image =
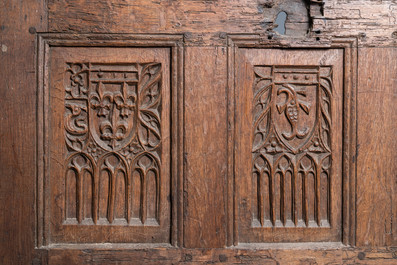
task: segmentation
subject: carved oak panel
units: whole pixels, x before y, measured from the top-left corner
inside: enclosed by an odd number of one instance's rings
[[[48,127],[49,158],[46,196],[49,200],[47,242],[64,243],[88,243],[111,242],[145,243],[170,243],[171,219],[170,203],[171,191],[170,181],[171,163],[171,144],[170,140],[171,126],[171,91],[170,87],[171,69],[170,58],[171,50],[167,48],[145,48],[53,47],[50,53],[48,73],[49,120]]]
[[[65,84],[65,142],[67,149],[65,156],[67,163],[65,175],[65,223],[72,224],[134,224],[158,224],[159,200],[159,188],[161,160],[161,125],[162,103],[161,97],[162,79],[161,63],[130,64],[120,63],[111,64],[85,63],[66,63]]]
[[[343,58],[341,50],[292,50],[270,49],[240,49],[236,54],[236,118],[235,122],[236,132],[236,192],[239,196],[239,242],[299,242],[322,241],[341,241],[341,211],[342,181],[341,177],[342,163],[342,125],[341,121],[342,105],[341,97],[343,85]]]
[[[258,66],[254,67],[255,78],[253,88],[253,146],[252,150],[253,194],[253,226],[308,227],[329,227],[330,207],[330,187],[331,151],[330,144],[331,134],[332,66]]]

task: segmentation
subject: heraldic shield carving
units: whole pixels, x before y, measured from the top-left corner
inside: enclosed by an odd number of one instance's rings
[[[252,227],[330,227],[331,213],[330,209],[331,173],[331,121],[332,79],[332,66],[286,66],[275,65],[271,66],[254,66],[253,100],[253,126],[252,165],[253,183],[258,186],[253,191],[253,201],[257,201],[253,207]]]
[[[264,150],[269,153],[278,153],[286,151],[295,154],[305,151],[320,152],[330,152],[330,105],[332,82],[332,67],[302,66],[303,67],[294,66],[255,66],[254,105],[254,135],[253,152]]]
[[[65,75],[65,139],[67,148],[65,186],[66,201],[64,217],[66,224],[135,224],[158,225],[160,187],[161,145],[161,100],[162,72],[160,63],[124,63],[112,64],[90,63],[67,63]],[[132,184],[135,194],[130,193]]]

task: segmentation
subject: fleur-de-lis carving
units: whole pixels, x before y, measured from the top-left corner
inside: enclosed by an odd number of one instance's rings
[[[120,121],[115,124],[110,123],[112,122],[107,121],[103,121],[100,125],[101,139],[105,140],[110,141],[110,145],[113,149],[114,148],[118,145],[118,141],[123,140],[127,131],[127,127],[128,125],[124,122]]]
[[[99,124],[100,138],[103,140],[109,141],[109,144],[113,149],[119,145],[119,142],[125,138],[129,128],[129,121],[126,120],[135,109],[135,94],[127,94],[127,85],[124,83],[121,88],[121,91],[109,91],[103,92],[106,90],[103,83],[99,82],[97,88],[97,92],[91,94],[90,102],[93,109],[97,111],[97,115],[100,119],[98,120]]]
[[[67,151],[64,189],[65,201],[64,224],[99,225],[136,225],[138,222],[147,226],[159,226],[162,203],[160,199],[161,177],[162,140],[161,129],[163,112],[161,63],[108,63],[89,62],[85,63],[67,63],[63,81],[65,87],[64,126]]]
[[[307,114],[309,114],[310,108],[310,104],[299,98],[298,95],[306,97],[306,89],[297,89],[291,85],[285,84],[277,90],[277,95],[284,93],[286,94],[286,101],[280,104],[277,104],[277,109],[279,113],[285,112],[285,115],[291,126],[291,133],[283,133],[283,136],[288,140],[294,139],[296,136],[300,139],[304,138],[308,132],[308,128],[306,128],[302,131],[298,130],[299,108],[300,108]]]
[[[110,92],[104,92],[103,85],[104,84],[100,83],[98,85],[98,93],[93,93],[91,97],[91,104],[92,108],[98,110],[97,115],[100,117],[106,117],[109,113],[111,109],[113,102],[113,94]]]
[[[126,85],[124,82],[122,89],[122,93],[119,92],[115,93],[114,97],[114,101],[118,110],[120,110],[120,116],[123,118],[128,118],[135,106],[135,96],[133,95],[127,95],[127,92]]]

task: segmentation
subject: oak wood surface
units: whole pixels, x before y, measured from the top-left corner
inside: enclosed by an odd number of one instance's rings
[[[342,141],[343,50],[333,49],[323,50],[239,49],[236,55],[236,99],[235,124],[236,128],[235,179],[240,238],[238,242],[251,242],[340,241],[342,226],[342,155],[341,151]],[[290,116],[291,111],[295,111],[296,118]],[[284,113],[282,108],[283,103],[286,108]]]
[[[150,49],[144,48],[72,48],[54,47],[49,54],[49,82],[47,92],[49,101],[48,132],[49,157],[45,183],[45,194],[54,199],[48,204],[46,216],[50,216],[48,227],[47,244],[58,242],[166,242],[170,243],[170,111],[170,50],[165,48]]]
[[[35,167],[36,159],[35,155],[36,135],[36,87],[35,83],[36,77],[35,64],[36,66],[35,31],[47,31],[47,20],[46,3],[42,1],[1,1],[0,6],[0,76],[1,80],[0,91],[0,162],[0,260],[0,264],[30,264],[34,258],[34,248],[35,242],[34,235],[35,219],[34,215],[35,203]]]
[[[397,245],[396,231],[397,201],[396,195],[397,171],[397,144],[395,140],[397,133],[397,109],[396,105],[397,97],[397,64],[393,60],[397,55],[397,50],[393,48],[384,49],[370,48],[359,49],[358,110],[357,160],[357,244],[363,246],[388,245]]]
[[[313,39],[317,38],[326,39],[332,36],[341,36],[345,37],[358,36],[360,45],[367,46],[392,46],[397,44],[395,24],[397,16],[397,7],[394,0],[373,1],[357,0],[334,0],[330,1],[316,0],[305,1],[295,0],[286,1],[280,0],[230,0],[208,1],[197,0],[187,1],[163,1],[141,0],[128,1],[120,0],[88,1],[78,0],[62,1],[48,0],[48,23],[50,31],[65,32],[99,32],[103,33],[112,32],[122,32],[126,33],[137,32],[145,33],[149,32],[186,33],[190,38],[189,42],[205,45],[219,38],[219,34],[230,33],[261,33],[267,36],[270,30],[276,27],[275,22],[277,15],[280,11],[286,11],[288,16],[286,33],[289,37],[301,37],[305,35],[307,29],[312,28],[316,33],[312,35]],[[310,20],[306,19],[309,14]],[[302,5],[303,1],[307,5]]]
[[[184,198],[185,202],[184,215],[184,242],[186,247],[221,247],[225,246],[226,230],[226,204],[225,200],[226,186],[226,167],[227,157],[226,150],[227,142],[226,81],[226,47],[187,47],[186,52],[186,62],[192,63],[185,63],[185,121],[191,121],[185,125],[185,152],[184,156],[185,168],[185,177]]]
[[[116,0],[91,1],[73,0],[68,1],[42,0],[16,1],[7,0],[0,3],[0,150],[0,264],[140,264],[144,262],[148,264],[204,264],[208,263],[265,264],[396,264],[397,224],[396,172],[397,168],[396,123],[396,55],[397,35],[395,26],[397,19],[397,6],[394,0],[377,1],[351,0],[314,1],[291,1],[289,6],[281,0],[186,1]],[[97,47],[124,46],[128,48],[148,46],[155,50],[166,47],[174,52],[185,53],[185,57],[169,58],[171,69],[178,62],[178,71],[184,72],[183,78],[171,78],[171,87],[175,82],[186,96],[179,98],[172,87],[169,96],[178,98],[176,112],[169,113],[169,119],[179,135],[169,134],[169,143],[178,142],[177,154],[173,153],[169,159],[180,163],[167,166],[171,174],[178,175],[177,180],[170,183],[170,226],[164,238],[179,248],[154,244],[105,244],[50,245],[39,249],[42,231],[38,228],[43,221],[37,213],[41,211],[36,186],[39,177],[36,171],[40,159],[38,149],[42,147],[42,140],[37,138],[43,118],[37,110],[41,100],[37,98],[40,87],[35,85],[42,65],[35,40],[46,32],[55,38],[54,44],[64,37],[55,33],[65,33],[70,38],[64,45],[78,46],[87,43]],[[226,247],[237,243],[231,235],[238,235],[238,220],[233,208],[236,201],[227,195],[234,192],[229,176],[233,173],[234,142],[239,135],[232,133],[237,125],[229,114],[235,103],[228,96],[228,73],[231,69],[227,51],[234,52],[233,47],[228,46],[229,33],[257,33],[258,39],[251,43],[251,48],[265,46],[269,48],[299,46],[308,49],[318,47],[330,47],[333,40],[343,37],[355,39],[358,48],[347,51],[347,56],[358,57],[358,64],[353,60],[344,68],[346,77],[357,66],[359,74],[344,82],[357,83],[357,95],[347,90],[342,101],[352,100],[351,109],[345,110],[342,118],[355,121],[356,133],[345,138],[348,149],[343,151],[351,162],[346,171],[357,174],[354,181],[344,184],[343,194],[353,194],[349,205],[342,204],[342,214],[355,224],[344,222],[342,226],[353,226],[344,237],[354,240],[318,246],[314,243],[298,244],[241,244],[236,247]],[[275,18],[283,8],[290,14],[285,35],[274,34]],[[175,34],[183,34],[183,43],[175,44]],[[142,38],[126,35],[116,33],[140,33]],[[162,39],[161,44],[153,44],[152,39]],[[111,234],[105,233],[102,238],[112,238]],[[119,38],[111,44],[105,40]],[[57,198],[43,197],[44,201]],[[96,33],[87,36],[80,33]],[[246,108],[243,114],[251,112]],[[63,113],[64,109],[56,108]]]
[[[389,265],[396,264],[395,254],[396,248],[363,249],[357,248],[340,248],[340,246],[319,246],[308,249],[308,246],[303,245],[301,246],[279,248],[269,247],[241,249],[187,249],[183,250],[173,249],[156,249],[143,251],[138,249],[123,250],[119,249],[109,250],[82,250],[58,249],[50,250],[44,258],[50,264],[115,264],[121,265],[128,264],[232,264],[340,264],[363,264],[374,265],[381,264]]]

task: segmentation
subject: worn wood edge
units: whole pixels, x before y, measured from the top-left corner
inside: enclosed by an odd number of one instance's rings
[[[171,204],[171,244],[176,246],[177,242],[177,233],[179,221],[178,218],[177,207],[175,207],[177,204],[177,195],[178,191],[177,189],[177,185],[179,178],[177,177],[177,180],[171,178],[170,184]],[[177,75],[178,67],[178,55],[177,51],[174,46],[171,50],[171,109],[172,110],[178,107],[178,73]],[[177,152],[178,146],[175,148],[175,142],[177,145],[178,133],[172,133],[171,138],[171,176],[172,176],[178,176],[177,158],[178,154]],[[177,112],[171,110],[171,128],[171,132],[177,132],[178,125],[178,121]]]
[[[355,48],[395,48],[397,40],[391,40],[380,45],[377,43],[365,43],[361,41],[362,37],[362,33],[351,34],[342,36],[334,35],[321,35],[313,34],[313,32],[303,37],[295,37],[266,33],[233,33],[231,32],[227,34],[228,41],[228,45],[231,45],[231,42],[240,47],[244,46],[248,48],[251,47],[255,48],[262,47],[273,47],[275,46],[289,48],[287,47],[304,48],[324,48],[333,46],[337,41],[352,43]]]
[[[171,120],[172,126],[172,146],[173,148],[171,152],[172,158],[172,175],[175,176],[172,181],[171,187],[172,201],[172,234],[171,238],[173,246],[183,246],[183,206],[183,180],[184,175],[183,168],[183,158],[184,130],[183,110],[184,102],[183,72],[184,54],[183,45],[172,47],[172,78],[171,91],[173,100],[171,104],[172,114]]]
[[[357,167],[356,163],[357,135],[357,82],[358,74],[357,70],[358,58],[358,41],[357,37],[335,37],[326,42],[309,45],[310,42],[298,41],[294,40],[287,42],[272,39],[270,40],[259,34],[229,34],[227,43],[228,47],[228,92],[227,97],[228,103],[228,122],[232,122],[233,126],[228,132],[228,144],[234,147],[228,147],[228,151],[233,149],[233,153],[228,153],[228,162],[234,163],[227,168],[233,171],[228,171],[228,201],[233,201],[233,209],[228,209],[228,226],[233,226],[227,230],[227,246],[239,246],[242,244],[238,242],[238,196],[235,189],[235,177],[237,173],[235,166],[235,128],[234,124],[235,116],[235,54],[239,48],[290,48],[313,49],[340,48],[344,50],[343,61],[344,66],[343,91],[343,130],[342,134],[343,138],[342,157],[342,197],[342,235],[341,242],[346,246],[354,246],[356,237],[356,179]],[[246,243],[255,245],[256,243]]]
[[[237,175],[235,163],[235,152],[236,148],[235,143],[236,128],[235,123],[235,109],[236,95],[235,90],[236,86],[236,82],[235,78],[236,74],[235,61],[235,56],[237,52],[237,47],[228,38],[227,60],[228,58],[227,67],[227,88],[228,86],[227,95],[227,102],[228,110],[227,108],[228,129],[227,133],[228,143],[227,157],[228,163],[227,181],[228,185],[227,194],[227,227],[228,225],[226,238],[227,238],[226,246],[234,246],[238,244],[238,208],[239,194],[235,187],[236,187],[235,176]]]
[[[395,264],[397,257],[397,247],[367,248],[361,248],[343,247],[335,246],[330,248],[319,246],[309,248],[299,243],[298,245],[265,249],[227,248],[203,249],[204,248],[192,249],[186,249],[162,247],[149,249],[138,248],[132,249],[127,249],[118,247],[106,248],[97,248],[93,249],[87,248],[55,248],[38,250],[36,254],[41,255],[44,264],[74,264],[94,264],[96,260],[105,261],[105,264],[141,264],[145,261],[151,264],[175,264],[180,262],[184,264],[217,264],[221,263],[226,264],[267,264],[268,261],[272,264],[292,264],[310,264],[341,264],[347,262],[351,264],[380,264]]]
[[[264,251],[273,250],[279,251],[288,250],[317,251],[334,251],[338,250],[356,252],[375,252],[379,251],[392,252],[396,252],[394,258],[397,259],[397,246],[377,247],[357,247],[347,246],[340,242],[304,242],[300,243],[243,243],[238,246],[235,246],[223,248],[184,248],[176,247],[166,243],[158,243],[154,244],[148,243],[106,243],[84,244],[51,244],[36,250],[53,251],[76,250],[89,250],[93,252],[98,251],[118,250],[127,252],[130,251],[142,250],[143,248],[147,252],[158,252],[170,250],[171,251],[184,252],[188,251],[199,252],[204,250],[208,251],[212,251],[230,253],[243,250],[248,252],[259,253]]]
[[[336,36],[325,38],[318,41],[314,38],[310,36],[303,38],[291,38],[277,35],[270,40],[266,34],[254,34],[246,33],[242,34],[238,33],[229,33],[227,36],[228,39],[227,44],[229,46],[235,46],[241,48],[303,48],[311,49],[316,48],[322,49],[331,48],[347,48],[352,47],[358,48],[358,36],[353,35],[348,37],[344,36]]]
[[[351,123],[351,146],[350,157],[352,168],[351,166],[350,177],[351,184],[354,188],[353,192],[350,192],[351,197],[350,202],[352,205],[350,228],[351,233],[350,236],[351,241],[350,244],[354,246],[356,245],[357,223],[357,163],[358,149],[357,145],[358,137],[358,121],[357,117],[358,109],[358,60],[358,43],[357,38],[353,44],[352,42],[352,76],[353,78],[351,91],[352,89],[351,106],[352,110]]]
[[[41,247],[40,249],[47,250],[64,250],[68,249],[79,250],[84,250],[89,249],[94,251],[107,250],[124,250],[143,249],[147,250],[158,249],[178,249],[177,247],[171,244],[167,243],[86,243],[82,244],[78,243],[63,243],[59,244],[50,244],[46,246]]]
[[[380,1],[367,3],[371,1],[346,1],[304,0],[307,12],[304,16],[308,18],[307,34],[321,39],[339,35],[349,36],[353,33],[359,35],[359,46],[373,47],[397,44],[393,27],[395,23],[395,8],[393,0]],[[108,31],[121,32],[146,32],[146,28],[142,26],[135,26],[125,19],[120,22],[116,14],[110,14],[102,22],[100,9],[96,10],[85,9],[81,3],[70,3],[70,14],[64,14],[60,11],[65,10],[65,5],[50,0],[47,21],[50,30],[58,32],[104,32]],[[260,32],[274,34],[271,26],[257,26],[257,21],[266,18],[253,10],[256,1],[252,1],[248,7],[251,12],[247,14],[245,9],[240,12],[245,19],[238,19],[238,11],[231,12],[225,3],[221,3],[211,10],[216,13],[224,15],[226,20],[215,19],[211,17],[208,21],[212,27],[207,28],[208,33],[225,29],[238,33],[249,32]],[[178,17],[176,21],[166,16],[164,21],[158,14],[148,13],[149,28],[154,32],[159,31],[173,33],[199,34],[201,36],[193,42],[203,43],[202,29],[195,26],[197,25],[191,21],[196,18],[189,13],[197,12],[195,8],[203,8],[200,3],[193,3],[193,9],[189,6],[169,4],[171,8],[179,8],[175,12]],[[91,11],[92,19],[84,21],[86,25],[79,26],[81,22],[78,18],[79,11],[84,12]],[[259,1],[257,8],[262,9],[265,3],[273,1]],[[229,8],[236,9],[240,6],[236,3],[232,3]],[[121,12],[121,18],[128,18],[128,12]],[[122,3],[127,8],[133,8],[132,3]],[[252,14],[257,19],[251,20],[248,14]],[[160,3],[159,8],[167,8],[167,6]],[[380,14],[371,15],[371,9]],[[120,12],[121,7],[110,9]],[[205,19],[198,19],[198,23],[203,23]],[[105,4],[101,3],[99,8],[105,8]],[[156,24],[152,19],[161,21]],[[95,28],[95,22],[101,24]],[[146,13],[140,13],[146,18]],[[382,30],[386,34],[379,34]],[[176,26],[175,22],[182,23]],[[183,12],[188,13],[183,16]]]
[[[356,174],[357,170],[356,165],[357,124],[357,82],[358,74],[357,70],[358,58],[357,39],[352,38],[348,39],[335,39],[334,45],[344,49],[344,60],[343,115],[343,133],[342,162],[343,204],[342,219],[343,225],[342,242],[347,245],[355,246],[356,240]]]
[[[237,246],[233,246],[225,248],[181,248],[165,243],[90,243],[78,244],[72,243],[50,244],[39,249],[44,250],[66,250],[64,249],[73,250],[85,250],[89,249],[93,251],[110,250],[124,250],[149,249],[149,251],[154,251],[166,249],[174,249],[182,251],[187,250],[195,250],[206,249],[223,250],[227,251],[232,250],[249,250],[253,251],[258,250],[267,250],[271,249],[276,250],[293,250],[297,249],[302,250],[332,250],[341,249],[348,250],[357,248],[350,248],[339,242],[303,242],[299,243],[241,243]]]
[[[235,66],[236,64],[236,60],[237,48],[235,45],[233,48],[233,52],[232,59],[233,65],[232,69],[233,79],[232,85],[233,85],[233,96],[232,100],[233,104],[233,114],[232,112],[233,118],[233,143],[232,141],[233,149],[233,166],[233,172],[232,170],[233,176],[232,180],[233,188],[233,193],[231,194],[235,194],[233,197],[233,241],[234,245],[238,244],[239,237],[238,228],[238,210],[239,194],[236,188],[236,181],[235,177],[237,174],[237,168],[235,162],[235,157],[236,143],[235,139],[236,131],[236,127],[234,123],[236,118],[236,112],[235,114],[236,104],[236,82],[235,78],[237,74],[237,70]]]
[[[49,79],[45,77],[49,74],[48,64],[50,55],[50,46],[46,43],[45,45],[43,66],[44,68],[44,85],[43,89],[44,93],[44,102],[43,100],[44,108],[43,106],[44,113],[43,124],[44,122],[43,130],[44,128],[43,151],[44,166],[43,183],[43,199],[44,205],[43,209],[44,223],[43,222],[44,229],[43,244],[48,244],[50,241],[50,227],[49,229],[50,217],[48,213],[51,206],[50,204],[50,200],[45,199],[50,197],[50,193],[47,187],[50,187],[50,182],[49,167],[50,161],[49,152],[50,148],[49,143],[49,110],[50,112],[49,105],[50,100],[49,89]]]
[[[37,166],[36,191],[37,205],[36,214],[37,222],[36,231],[37,233],[35,245],[38,247],[48,244],[48,239],[49,231],[48,227],[49,221],[49,216],[46,214],[49,207],[49,201],[44,198],[48,198],[48,190],[45,188],[49,186],[49,177],[47,168],[49,164],[48,139],[48,115],[49,111],[48,106],[49,99],[48,86],[48,80],[45,78],[48,72],[47,68],[49,55],[49,45],[39,35],[37,41],[38,45],[37,66],[38,83],[37,92],[37,147]]]
[[[36,225],[35,230],[35,248],[42,248],[50,245],[50,218],[47,213],[50,206],[48,200],[49,174],[48,166],[49,164],[48,138],[49,126],[48,122],[49,118],[49,102],[48,71],[48,64],[49,54],[51,47],[90,47],[94,46],[109,47],[133,47],[137,48],[151,46],[170,48],[171,56],[171,115],[171,128],[172,132],[171,147],[171,177],[170,181],[171,197],[172,204],[176,203],[171,209],[171,221],[170,238],[171,244],[175,246],[182,245],[183,236],[176,234],[182,230],[183,220],[183,210],[179,212],[173,209],[180,209],[179,205],[183,205],[183,196],[180,195],[179,183],[183,182],[184,174],[181,170],[182,154],[184,142],[184,134],[183,104],[184,100],[183,75],[184,54],[183,47],[183,35],[153,34],[80,34],[38,33],[36,43],[36,73],[37,97],[36,101],[37,105],[36,111],[37,121],[36,127],[37,131],[37,140],[36,151],[37,159],[36,163],[35,214],[35,221]]]
[[[350,102],[348,103],[350,110],[349,141],[350,139],[349,151],[349,155],[346,159],[349,165],[349,180],[351,189],[349,192],[350,197],[349,200],[350,206],[349,227],[350,231],[349,238],[349,244],[353,246],[356,245],[356,221],[357,211],[356,207],[357,197],[357,133],[357,99],[358,65],[358,57],[357,40],[348,48],[351,54],[350,62],[351,66],[351,70],[350,77],[351,77],[349,91],[350,89],[350,99],[349,97]]]
[[[321,39],[322,40],[316,40],[316,38],[309,36],[305,38],[294,38],[277,35],[272,36],[270,39],[268,34],[232,34],[228,34],[228,45],[234,45],[238,47],[251,48],[271,48],[280,47],[287,48],[291,47],[298,48],[320,48],[331,47],[332,41],[330,37]]]
[[[185,89],[184,84],[185,84],[184,79],[185,75],[184,74],[185,65],[184,67],[185,59],[184,61],[185,52],[184,47],[181,43],[177,48],[178,56],[178,97],[177,101],[178,103],[177,108],[178,118],[178,151],[177,164],[178,174],[177,187],[178,195],[177,193],[178,217],[178,233],[177,238],[179,247],[184,245],[184,218],[183,216],[185,208],[184,207],[184,195],[183,191],[185,175],[184,166],[184,157],[185,129],[185,121],[184,114],[185,100],[184,93]]]
[[[180,205],[179,209],[181,213],[180,218],[182,221],[179,232],[181,245],[183,248],[185,245],[185,223],[186,205],[187,201],[185,197],[187,194],[186,189],[187,191],[186,182],[185,176],[187,159],[185,141],[186,143],[186,130],[185,126],[179,128],[182,130],[182,139],[181,148],[180,153],[181,151],[181,158],[180,156],[181,161],[180,166],[181,173],[184,176],[179,179],[181,179],[179,187],[180,191]],[[185,83],[186,78],[185,73],[186,65],[186,61],[184,60],[182,66],[181,64],[182,70],[182,84],[183,82],[182,88],[183,92],[182,95],[182,100],[183,104],[180,105],[181,112],[180,113],[181,119],[184,125],[186,120],[185,113],[185,87],[186,81]],[[187,56],[186,49],[183,49],[182,53],[184,58],[188,57]]]
[[[92,33],[88,34],[80,33],[79,34],[73,33],[38,33],[41,37],[44,40],[52,46],[76,46],[81,45],[85,47],[94,46],[104,46],[113,45],[122,47],[131,45],[134,46],[140,45],[145,46],[151,45],[156,46],[176,46],[184,41],[184,34],[139,34],[117,33],[106,33],[108,34],[100,33],[96,34]]]
[[[274,249],[278,250],[285,249],[292,249],[313,250],[322,249],[329,250],[346,248],[346,247],[343,243],[339,242],[302,242],[298,243],[241,243],[237,246],[232,247],[232,249],[244,249],[261,250]]]
[[[43,225],[40,221],[43,220],[42,212],[43,214],[43,197],[39,195],[43,194],[43,182],[44,162],[43,158],[44,148],[43,142],[44,124],[37,122],[36,127],[37,132],[36,147],[36,177],[35,198],[36,202],[35,217],[35,246],[39,247],[43,245]],[[44,56],[44,44],[42,39],[39,35],[36,39],[36,72],[37,84],[36,113],[36,117],[37,121],[41,120],[42,122],[44,119],[44,100],[43,98],[44,94],[43,90],[44,82],[44,76],[43,69],[40,65],[44,65],[43,60],[44,62],[43,54]]]
[[[227,50],[227,92],[226,90],[227,98],[226,96],[227,104],[227,162],[227,184],[226,209],[227,227],[226,236],[227,240],[226,242],[226,246],[230,246],[234,245],[234,237],[235,239],[234,228],[235,226],[233,222],[234,218],[234,197],[230,196],[230,194],[234,194],[234,127],[234,86],[234,71],[233,73],[234,65],[234,56],[233,47],[228,45]]]

